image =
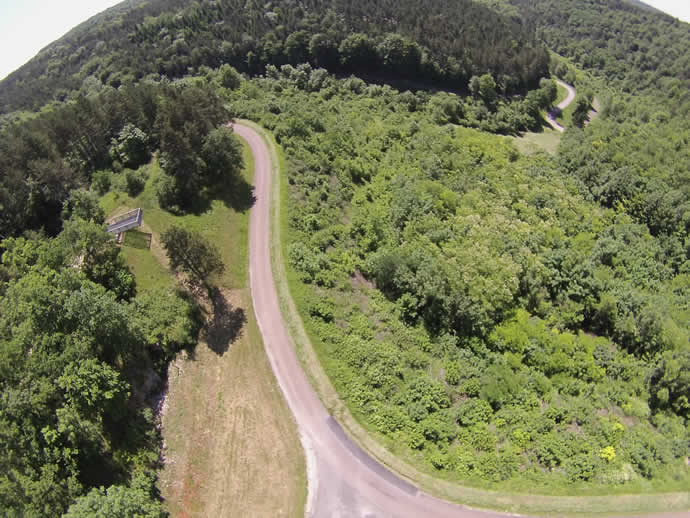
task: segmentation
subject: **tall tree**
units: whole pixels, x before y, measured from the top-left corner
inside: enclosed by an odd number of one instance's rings
[[[179,226],[173,225],[160,236],[170,262],[171,268],[175,271],[181,271],[189,275],[193,281],[206,285],[212,276],[222,274],[225,268],[219,250],[210,242],[197,233],[191,232]]]

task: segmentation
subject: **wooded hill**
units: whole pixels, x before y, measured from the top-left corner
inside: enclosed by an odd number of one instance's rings
[[[491,4],[505,14],[511,13],[522,18],[555,53],[569,58],[586,70],[590,71],[625,92],[636,93],[660,94],[682,104],[690,102],[690,25],[661,12],[642,8],[620,0],[598,0],[585,2],[578,0],[499,0]],[[686,107],[684,113],[689,113]]]
[[[572,494],[581,491],[657,491],[687,488],[690,437],[687,425],[690,390],[688,239],[683,219],[688,199],[683,187],[666,187],[666,199],[657,198],[663,170],[651,169],[646,177],[633,161],[651,161],[642,148],[625,169],[626,133],[637,124],[648,137],[651,130],[635,119],[625,126],[608,111],[587,128],[568,131],[557,156],[522,156],[506,138],[467,128],[471,105],[450,125],[446,108],[457,102],[449,93],[399,92],[389,87],[320,76],[319,72],[285,67],[232,92],[232,110],[272,130],[287,156],[289,234],[286,257],[292,272],[291,289],[324,368],[355,417],[388,448],[421,469],[447,479],[508,490]],[[637,182],[634,189],[624,192],[626,173]],[[660,215],[665,225],[651,225]]]
[[[156,76],[180,77],[203,66],[216,67],[225,62],[251,74],[263,72],[265,64],[297,64],[307,61],[330,70],[351,73],[377,72],[385,77],[413,79],[417,81],[443,83],[457,89],[466,89],[469,77],[490,72],[505,91],[510,92],[536,86],[540,78],[548,74],[548,55],[545,48],[521,22],[501,15],[469,0],[386,1],[351,2],[343,0],[311,0],[272,2],[228,0],[192,2],[188,0],[149,0],[124,3],[92,19],[49,46],[31,61],[0,83],[0,113],[38,108],[50,100],[67,98],[72,90],[89,90],[101,84],[116,86],[152,74]]]
[[[154,483],[160,443],[139,377],[149,365],[162,369],[180,347],[193,346],[200,321],[194,305],[178,293],[141,294],[111,239],[104,233],[97,195],[113,190],[136,194],[145,180],[147,161],[156,154],[161,170],[154,187],[158,205],[173,212],[203,211],[222,172],[231,169],[240,154],[228,130],[216,128],[233,114],[256,120],[273,132],[285,152],[288,180],[288,259],[295,297],[328,375],[356,418],[392,450],[421,469],[446,479],[513,490],[555,492],[640,492],[687,488],[690,447],[690,145],[687,87],[688,25],[617,2],[500,1],[491,8],[461,0],[348,3],[342,0],[272,3],[153,1],[126,3],[80,26],[0,84],[4,121],[0,141],[0,443],[0,507],[12,516],[90,516],[109,505],[125,503],[150,516],[163,514]],[[555,74],[575,79],[580,91],[597,85],[601,107],[597,121],[566,131],[557,155],[523,155],[503,136],[531,126],[555,94],[551,81],[540,82],[549,58],[534,33],[598,77],[598,83],[561,58],[552,63]],[[433,82],[470,92],[399,91],[389,85],[371,84],[351,75]],[[58,99],[35,114],[12,113]],[[224,61],[263,78],[243,78]],[[248,193],[250,187],[235,179],[229,187]],[[540,84],[522,97],[509,93]]]

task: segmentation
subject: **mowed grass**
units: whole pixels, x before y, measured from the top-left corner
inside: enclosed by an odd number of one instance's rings
[[[155,194],[155,180],[162,173],[155,158],[147,167],[148,179],[142,193],[134,199],[122,193],[109,193],[102,198],[102,206],[110,217],[135,207],[144,208],[144,223],[141,229],[127,233],[122,244],[122,254],[136,276],[139,292],[175,285],[178,281],[168,269],[165,254],[160,242],[160,234],[174,224],[199,232],[213,242],[220,250],[227,270],[216,282],[230,311],[244,317],[244,324],[223,350],[208,345],[202,338],[192,354],[180,353],[168,369],[168,391],[162,416],[163,454],[165,461],[159,477],[159,487],[171,517],[303,517],[306,500],[306,471],[304,457],[294,421],[271,370],[254,317],[248,285],[248,210],[235,210],[230,198],[213,200],[206,211],[177,217],[159,208]],[[253,157],[244,141],[245,180],[251,183],[254,169]]]
[[[527,132],[519,137],[506,137],[511,139],[521,153],[528,155],[541,151],[554,155],[556,154],[561,138],[561,133],[548,127],[544,127],[541,132]]]
[[[152,253],[152,249],[156,246],[152,241],[153,237],[151,233],[135,230],[131,230],[126,233],[123,240],[121,248],[121,252],[128,265],[136,277],[138,289],[139,291],[154,290],[160,288],[168,288],[174,285],[175,279],[171,274]]]
[[[160,246],[159,236],[174,224],[199,233],[210,240],[218,247],[225,261],[225,273],[217,280],[220,287],[246,287],[248,271],[248,210],[241,212],[234,209],[231,202],[221,199],[212,200],[208,209],[197,214],[186,214],[182,216],[176,216],[160,208],[155,193],[156,181],[162,172],[156,158],[151,164],[144,166],[147,170],[148,178],[141,194],[133,198],[122,192],[110,192],[103,197],[101,203],[108,217],[112,217],[138,206],[144,210],[144,230],[153,233],[152,248],[154,257]],[[245,161],[245,180],[251,183],[250,173],[253,169],[253,157],[245,145],[244,157]],[[127,236],[125,236],[123,250],[126,256],[133,247],[127,246]],[[148,285],[144,282],[139,288],[147,289]]]
[[[573,114],[576,102],[579,97],[579,92],[571,103],[563,110],[560,113],[556,118],[559,123],[566,128],[570,127],[572,124],[572,114]]]
[[[564,87],[557,83],[557,96],[556,101],[552,104],[557,105],[562,102],[566,98],[568,94],[568,90]]]

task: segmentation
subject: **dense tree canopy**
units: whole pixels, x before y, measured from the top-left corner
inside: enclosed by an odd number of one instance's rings
[[[0,134],[0,236],[16,235],[27,229],[42,229],[53,235],[61,230],[62,216],[68,217],[75,211],[91,210],[88,199],[73,189],[88,185],[93,178],[97,191],[112,179],[100,171],[111,168],[119,171],[123,166],[135,167],[148,160],[152,152],[159,150],[168,188],[161,196],[168,207],[184,210],[197,203],[206,187],[217,182],[221,173],[228,182],[241,168],[241,155],[229,129],[215,130],[230,117],[213,88],[201,81],[196,84],[145,83],[118,89],[108,88],[97,95],[85,96],[24,121],[9,125]],[[141,180],[126,172],[127,190],[131,192],[141,188]],[[94,213],[87,218],[101,224],[103,215]]]
[[[189,231],[182,227],[172,226],[161,235],[161,240],[173,270],[183,272],[190,276],[193,281],[202,284],[206,284],[211,276],[220,274],[224,271],[225,266],[215,245],[196,233]]]
[[[536,86],[540,78],[548,73],[548,53],[521,21],[500,15],[471,0],[406,0],[394,3],[379,0],[356,3],[343,0],[282,1],[269,4],[231,0],[194,2],[190,0],[149,0],[118,6],[75,29],[0,83],[0,113],[36,108],[53,99],[62,100],[75,90],[86,91],[106,85],[117,87],[148,75],[178,77],[204,66],[217,67],[226,62],[248,73],[263,72],[265,65],[299,64],[307,62],[336,71],[382,74],[388,78],[447,84],[456,89],[465,89],[470,76],[491,73],[507,92]]]
[[[337,80],[305,67],[282,67],[232,93],[234,111],[272,128],[288,158],[290,233],[287,258],[300,284],[294,291],[327,372],[357,418],[392,449],[418,461],[421,467],[454,479],[502,483],[507,486],[596,487],[652,480],[688,479],[684,461],[690,442],[686,420],[687,388],[683,375],[689,336],[687,272],[689,258],[684,228],[673,224],[669,233],[647,224],[637,202],[614,189],[636,189],[642,199],[651,194],[649,187],[630,185],[630,169],[618,171],[621,181],[596,191],[606,173],[588,165],[611,160],[610,175],[630,158],[603,152],[606,146],[624,146],[624,135],[629,136],[607,112],[587,128],[567,131],[558,156],[523,156],[504,138],[457,126],[476,126],[477,107],[491,113],[495,84],[490,76],[476,76],[473,100],[444,93],[404,92],[351,79]],[[553,84],[546,80],[533,102],[538,106],[554,102]],[[668,202],[687,200],[681,192],[668,194]],[[494,114],[506,109],[499,99]],[[653,129],[640,127],[648,137]]]
[[[73,216],[58,237],[51,239],[38,236],[5,239],[0,245],[3,252],[0,267],[0,380],[0,447],[4,453],[0,461],[0,505],[7,516],[61,516],[75,499],[95,486],[126,482],[134,471],[147,478],[158,462],[158,443],[151,411],[142,400],[151,394],[136,394],[139,384],[136,380],[146,374],[160,340],[169,353],[194,344],[197,338],[189,333],[164,333],[165,324],[192,331],[198,329],[190,303],[172,294],[165,294],[166,303],[158,302],[153,313],[150,300],[134,298],[134,279],[104,229]],[[117,509],[121,504],[115,500],[128,500],[130,508],[153,509],[159,507],[152,484],[145,490],[113,486],[106,492],[93,492],[72,510],[96,509],[96,499],[108,499],[97,505],[102,509]],[[130,512],[114,515],[101,509],[102,516],[135,516]]]

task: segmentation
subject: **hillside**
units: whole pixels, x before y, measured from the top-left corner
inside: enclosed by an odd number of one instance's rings
[[[518,14],[553,51],[562,56],[570,58],[583,68],[606,80],[610,84],[625,92],[654,94],[662,91],[675,102],[686,104],[690,101],[690,56],[687,51],[690,46],[690,25],[651,8],[644,9],[632,3],[621,0],[598,0],[587,2],[576,0],[502,0],[491,4],[501,12]]]
[[[288,158],[288,237],[286,247],[292,290],[321,364],[357,421],[386,447],[422,471],[468,485],[541,493],[572,494],[605,491],[646,492],[687,488],[688,419],[687,407],[688,311],[686,228],[649,229],[633,203],[610,203],[603,187],[594,198],[585,180],[623,173],[598,156],[589,138],[618,124],[609,118],[584,130],[569,130],[557,158],[521,156],[505,138],[450,124],[445,108],[455,100],[445,92],[429,96],[329,77],[302,81],[296,71],[288,68],[233,91],[231,109],[272,129]],[[668,202],[687,200],[683,191],[670,191]],[[642,196],[650,194],[653,178],[638,187]]]
[[[202,223],[218,206],[245,215],[253,204],[252,187],[241,177],[242,149],[224,123],[234,116],[256,121],[273,133],[284,159],[283,246],[289,286],[323,369],[356,423],[398,460],[438,479],[474,488],[568,497],[601,494],[646,494],[687,490],[690,479],[690,153],[690,25],[619,0],[450,0],[350,2],[346,0],[256,1],[131,0],[83,23],[0,84],[0,303],[0,448],[10,453],[0,460],[0,507],[20,516],[80,516],[113,502],[130,501],[133,511],[155,516],[164,514],[156,487],[162,442],[151,409],[152,390],[141,379],[164,371],[180,349],[193,350],[210,318],[212,284],[183,282],[164,292],[146,291],[103,226],[102,199],[146,204],[161,221],[193,221],[212,238],[224,225]],[[522,154],[513,141],[526,131],[541,132],[542,115],[559,94],[550,73],[576,84],[583,116],[564,133],[555,154]],[[231,241],[245,239],[246,227],[230,227]],[[597,116],[585,121],[592,97],[599,101]],[[210,243],[190,241],[213,255]],[[600,513],[617,511],[614,499]]]
[[[380,0],[357,4],[341,0],[288,1],[271,4],[233,0],[193,2],[189,0],[150,0],[126,2],[83,24],[44,50],[31,61],[0,83],[0,114],[22,109],[36,109],[52,99],[65,99],[73,89],[88,91],[102,84],[116,86],[152,74],[156,76],[179,77],[205,66],[216,67],[226,62],[245,72],[261,73],[266,65],[297,64],[305,61],[335,71],[359,73],[377,71],[387,77],[422,78],[428,82],[442,83],[464,90],[471,76],[491,72],[508,92],[535,86],[540,78],[547,74],[548,56],[544,48],[520,22],[500,15],[469,0],[428,0],[424,2],[404,1],[393,4]]]

